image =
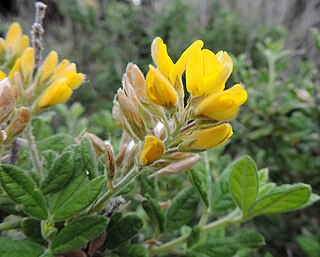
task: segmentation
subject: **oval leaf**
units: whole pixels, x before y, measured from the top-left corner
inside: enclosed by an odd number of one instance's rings
[[[176,195],[173,200],[171,205],[166,214],[166,228],[168,231],[172,231],[177,229],[186,224],[191,220],[197,208],[198,202],[198,200],[196,196],[192,187],[190,187],[183,190]]]
[[[230,191],[240,209],[245,213],[248,208],[254,203],[256,199],[258,194],[259,184],[257,170],[255,163],[249,156],[245,156],[236,161],[234,166],[230,175],[229,183]]]
[[[142,206],[145,211],[148,215],[153,224],[156,225],[159,232],[163,232],[165,228],[165,216],[159,204],[156,200],[152,199],[148,200],[146,200],[142,202]]]
[[[15,166],[9,165],[0,165],[0,182],[2,186],[10,198],[21,207],[24,211],[32,216],[43,220],[47,219],[48,215],[44,197],[40,190],[38,188],[33,180],[21,169]]]
[[[188,172],[189,179],[195,191],[199,196],[207,208],[209,205],[208,195],[209,187],[209,182],[211,178],[210,177],[208,178],[206,171],[203,167],[203,169],[198,168]]]
[[[44,252],[44,248],[39,245],[26,240],[15,240],[3,237],[1,237],[0,240],[0,256],[3,257],[38,257]]]
[[[43,182],[41,186],[41,189],[44,194],[47,194],[57,190],[61,188],[68,182],[72,175],[74,166],[73,163],[73,154],[71,151],[67,151],[63,153],[62,154],[62,155],[58,157],[49,173]]]
[[[89,174],[89,178],[91,179],[97,176],[98,172],[97,160],[95,152],[91,142],[89,139],[84,137],[84,138],[81,139],[81,148],[82,158],[84,165],[87,170]]]
[[[311,190],[310,186],[300,183],[299,184],[289,185],[283,185],[275,188],[270,191],[262,197],[256,201],[256,202],[250,209],[250,217],[270,213],[279,213],[291,211],[299,208],[308,202],[311,194]]]
[[[107,247],[110,249],[114,249],[116,248],[133,237],[133,236],[137,234],[139,230],[143,227],[143,221],[141,218],[134,214],[130,214],[122,218],[113,224],[111,228],[107,232]]]
[[[107,218],[100,216],[85,216],[69,224],[61,230],[57,236],[53,240],[50,245],[50,249],[51,249],[53,253],[57,254],[58,253],[66,253],[71,252],[80,248],[85,245],[88,241],[92,240],[99,236],[107,226],[108,222]]]
[[[55,206],[59,206],[59,208],[53,210],[53,219],[57,221],[60,220],[64,220],[83,210],[92,204],[96,199],[100,193],[105,184],[105,176],[100,176],[90,181],[82,187],[80,188],[64,202]]]

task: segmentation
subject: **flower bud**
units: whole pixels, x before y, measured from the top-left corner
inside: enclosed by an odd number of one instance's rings
[[[121,112],[126,120],[130,126],[131,130],[138,138],[142,140],[146,134],[146,130],[145,125],[141,117],[137,104],[136,104],[128,97],[123,89],[119,89],[117,94],[117,98]]]
[[[139,160],[142,165],[147,165],[161,158],[165,150],[165,147],[162,141],[158,138],[152,135],[147,135],[146,137],[145,135],[145,140],[141,151]]]
[[[126,74],[127,79],[134,89],[140,101],[144,102],[148,102],[148,97],[147,97],[145,80],[144,76],[138,66],[132,63],[129,63],[127,66],[125,76]]]
[[[169,175],[184,172],[189,170],[200,160],[200,156],[198,154],[192,153],[183,153],[183,158],[177,160],[170,163],[166,166],[155,173],[150,175],[149,177],[157,177]]]
[[[94,134],[87,132],[83,135],[86,137],[91,141],[93,147],[97,157],[99,157],[103,154],[104,154],[106,149],[106,145],[105,145],[104,141]]]
[[[227,123],[205,129],[196,130],[189,133],[185,135],[181,136],[182,143],[178,147],[179,151],[194,152],[204,151],[224,144],[226,141],[233,133],[231,125]]]
[[[10,52],[10,55],[14,55],[17,51],[22,35],[22,31],[20,25],[17,23],[12,23],[12,24],[9,29],[5,39],[6,43],[6,47],[8,52]]]
[[[39,70],[40,75],[39,79],[39,83],[41,83],[51,77],[56,68],[58,61],[58,56],[56,52],[55,51],[51,51],[47,57],[42,64]]]
[[[17,95],[18,93],[16,88],[12,86],[11,87],[10,80],[7,78],[0,81],[0,124],[4,122],[12,112],[14,110],[16,103]]]
[[[34,53],[34,49],[30,47],[23,52],[21,59],[20,67],[24,83],[25,82],[27,82],[31,81],[33,74],[35,63]]]
[[[22,132],[27,125],[30,119],[30,113],[29,109],[25,107],[21,107],[11,120],[9,125],[7,129],[6,128],[7,138],[5,142],[8,143],[10,142],[17,136]]]
[[[243,104],[247,99],[247,93],[243,87],[239,83],[231,88],[222,92],[210,95],[205,98],[196,108],[194,114],[197,116],[204,116],[212,119],[219,120],[229,120],[233,119],[238,112],[239,106]]]
[[[110,190],[113,190],[114,186],[113,184],[116,174],[117,168],[113,151],[110,145],[106,143],[105,148],[105,158],[106,156],[105,163],[106,175],[108,179],[108,186]]]

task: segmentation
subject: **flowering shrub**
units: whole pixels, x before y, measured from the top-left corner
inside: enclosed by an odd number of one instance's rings
[[[260,247],[265,244],[262,234],[233,228],[260,215],[287,212],[307,207],[319,199],[316,194],[312,194],[310,186],[302,183],[278,186],[269,180],[267,169],[259,169],[250,157],[244,156],[234,161],[219,175],[212,172],[207,154],[203,155],[206,166],[193,168],[201,159],[200,153],[225,144],[232,135],[232,127],[229,122],[237,115],[240,107],[247,99],[247,91],[239,84],[225,90],[226,82],[233,69],[233,63],[228,53],[221,51],[216,54],[203,47],[204,43],[200,40],[195,41],[184,51],[176,62],[172,60],[162,39],[158,37],[153,40],[151,50],[154,66],[150,65],[146,78],[136,64],[129,63],[114,101],[113,116],[123,130],[118,148],[91,133],[83,131],[68,141],[63,138],[57,147],[58,138],[40,143],[35,141],[34,122],[48,108],[68,100],[72,94],[84,81],[84,75],[77,72],[76,65],[65,59],[58,64],[58,55],[53,51],[42,61],[40,40],[41,20],[37,19],[34,25],[33,46],[29,48],[29,38],[22,34],[19,24],[12,24],[5,39],[0,39],[0,87],[1,149],[4,153],[0,170],[0,208],[6,215],[0,226],[0,254],[5,257],[21,255],[33,257],[44,256],[191,256],[232,256],[241,251]],[[164,199],[159,190],[169,175],[184,176],[186,172],[189,180],[184,182],[176,194]],[[26,148],[33,164],[28,165],[29,161],[16,163],[16,147]],[[42,3],[37,3],[38,11],[44,11]]]

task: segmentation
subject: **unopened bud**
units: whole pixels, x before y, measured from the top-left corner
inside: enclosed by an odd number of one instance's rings
[[[122,113],[130,126],[132,131],[139,139],[143,140],[144,137],[146,133],[146,129],[144,123],[141,118],[138,108],[132,101],[125,93],[124,90],[120,89],[119,91],[118,89],[118,102]]]
[[[113,182],[114,182],[115,177],[117,169],[113,151],[110,145],[106,143],[105,148],[105,161],[106,175],[108,179],[108,186],[110,190],[113,190],[114,188]]]
[[[133,64],[134,63],[130,63],[127,65],[126,72],[126,76],[129,82],[133,87],[140,101],[144,102],[148,102],[148,98],[146,92],[145,79],[143,74],[137,65]]]
[[[104,141],[94,134],[87,132],[83,135],[86,137],[90,140],[92,144],[97,157],[101,156],[104,152],[105,154],[106,146],[104,142]]]
[[[16,104],[17,90],[15,87],[11,86],[10,82],[11,81],[7,78],[0,81],[0,124],[4,122],[14,109]]]
[[[155,173],[150,175],[149,177],[157,177],[174,174],[184,172],[189,170],[200,160],[200,156],[198,154],[190,153],[186,153],[188,154],[184,154],[184,158],[177,161],[174,161],[166,166]]]
[[[17,136],[22,132],[27,125],[29,121],[30,117],[30,113],[29,109],[25,107],[21,107],[11,120],[6,132],[8,136],[6,140],[6,144],[10,142]]]

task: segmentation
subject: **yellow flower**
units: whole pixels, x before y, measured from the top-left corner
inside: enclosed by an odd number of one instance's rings
[[[220,51],[216,55],[211,51],[207,49],[194,48],[191,52],[187,62],[186,73],[186,84],[188,92],[192,94],[193,97],[204,96],[222,91],[224,88],[227,80],[231,73],[233,68],[233,64],[232,60],[229,55],[225,52]]]
[[[58,56],[56,52],[55,51],[51,51],[47,57],[42,64],[39,70],[40,74],[39,82],[41,83],[46,80],[52,75],[56,68],[58,61]]]
[[[204,116],[212,119],[219,120],[229,120],[233,119],[238,112],[239,106],[243,104],[247,99],[247,93],[243,87],[239,84],[238,84],[227,90],[207,96],[197,107],[194,114],[198,116]]]
[[[67,80],[64,77],[53,82],[44,92],[37,103],[37,108],[40,109],[49,107],[66,101],[71,97],[73,91],[72,90],[66,83]]]
[[[155,69],[151,64],[149,67],[149,71],[146,77],[146,88],[147,94],[150,100],[155,104],[170,108],[170,107],[174,107],[176,104],[178,99],[178,95],[172,84],[170,82],[158,69]]]
[[[180,151],[185,151],[189,152],[196,151],[194,152],[203,151],[216,147],[224,144],[226,141],[233,133],[231,125],[227,123],[205,129],[196,130],[188,134],[181,137],[183,141],[178,147]]]
[[[149,135],[145,136],[145,139],[142,150],[140,154],[140,163],[143,165],[147,165],[161,158],[164,152],[165,148],[163,142],[158,138],[152,135]]]
[[[203,41],[199,40],[196,41],[187,48],[175,64],[170,57],[167,52],[167,46],[163,42],[163,41],[160,37],[156,37],[152,42],[151,53],[153,60],[157,67],[163,75],[165,77],[170,80],[170,81],[176,88],[177,80],[180,80],[183,73],[186,67],[189,56],[192,51],[196,48],[201,49],[203,45]]]
[[[10,27],[7,34],[5,39],[2,44],[3,44],[3,47],[7,54],[7,60],[9,60],[13,57],[17,55],[20,55],[29,45],[29,40],[28,36],[22,34],[22,30],[19,24],[17,23],[13,23]]]
[[[34,69],[34,64],[35,66],[34,59],[34,49],[30,47],[23,52],[23,53],[21,57],[20,69],[21,69],[22,76],[24,81],[30,81],[32,77]]]
[[[58,66],[55,71],[53,75],[53,79],[65,78],[67,79],[66,83],[71,89],[75,89],[79,87],[84,81],[85,77],[84,74],[80,73],[77,73],[76,66],[76,64],[74,63],[69,63],[69,61],[67,60],[63,60]]]

